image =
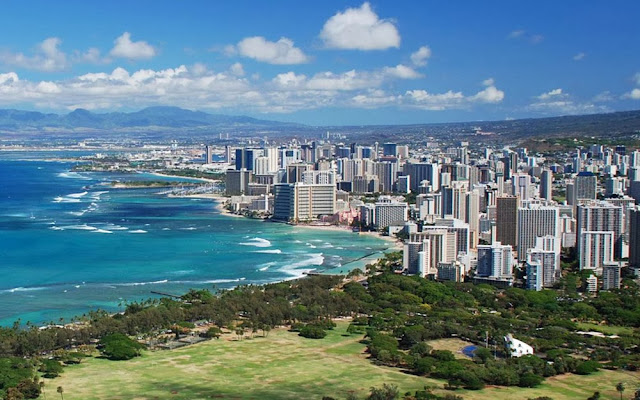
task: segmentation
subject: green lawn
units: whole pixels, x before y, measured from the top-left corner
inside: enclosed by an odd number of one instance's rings
[[[597,331],[609,335],[619,335],[624,334],[629,335],[633,334],[633,328],[621,326],[609,325],[600,325],[592,323],[580,322],[576,324],[580,330],[589,331]]]
[[[221,339],[170,351],[146,352],[143,357],[131,361],[117,362],[100,359],[88,359],[81,364],[67,367],[61,377],[46,381],[46,398],[57,399],[56,387],[63,386],[65,400],[116,399],[202,399],[225,398],[282,399],[320,399],[324,394],[343,400],[350,390],[363,399],[371,386],[381,386],[383,382],[397,385],[402,392],[420,390],[425,384],[441,388],[444,382],[402,373],[399,369],[376,366],[368,360],[362,344],[358,343],[360,336],[344,336],[347,324],[341,323],[322,340],[305,339],[285,330],[273,330],[267,338],[259,337],[237,341],[228,336]],[[616,398],[615,383],[619,381],[627,382],[628,392],[637,384],[639,375],[629,375],[619,372],[601,372],[591,377],[567,376],[551,380],[539,389],[493,388],[477,392],[457,391],[466,399],[484,400],[504,398],[519,399],[547,395],[556,400],[571,399],[584,399],[599,389],[609,398]]]

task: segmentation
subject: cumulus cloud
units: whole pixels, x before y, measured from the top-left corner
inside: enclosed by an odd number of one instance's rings
[[[636,100],[640,100],[640,90],[639,88],[635,88],[630,92],[628,94],[628,98],[630,98]]]
[[[503,100],[505,95],[504,92],[498,89],[494,86],[490,85],[470,98],[472,101],[476,101],[486,103],[498,103]]]
[[[0,53],[0,62],[7,65],[49,72],[62,70],[66,69],[70,66],[67,55],[58,48],[62,42],[58,37],[50,37],[39,43],[32,56],[28,56],[22,53],[16,53],[8,52]]]
[[[579,61],[583,60],[586,56],[587,55],[583,52],[581,52],[573,56],[573,60],[578,61]]]
[[[557,88],[539,95],[535,97],[535,101],[526,107],[527,110],[550,115],[564,114],[569,115],[595,113],[611,111],[606,105],[598,105],[593,102],[582,102],[573,100],[569,94],[564,92],[561,88]]]
[[[413,65],[419,67],[427,65],[427,61],[431,56],[431,49],[427,46],[422,46],[410,56]]]
[[[139,41],[135,42],[131,40],[131,35],[129,32],[125,32],[114,41],[114,46],[109,53],[112,57],[123,58],[131,60],[148,59],[154,57],[157,53],[155,48],[144,41]]]
[[[234,63],[229,69],[232,74],[236,76],[244,76],[245,74],[244,68],[242,64],[240,63]]]
[[[263,62],[282,65],[301,64],[309,61],[308,57],[304,54],[302,50],[294,46],[294,42],[290,39],[283,37],[276,42],[271,42],[260,36],[246,38],[241,41],[235,46],[229,46],[225,47],[225,52],[230,55],[237,54]]]
[[[191,66],[181,66],[159,70],[147,69],[130,70],[120,67],[104,72],[94,72],[56,81],[33,81],[22,79],[14,72],[0,74],[0,106],[28,103],[36,107],[55,109],[68,109],[83,108],[97,110],[113,110],[124,106],[131,108],[163,104],[203,110],[282,113],[326,107],[374,108],[387,106],[417,108],[428,110],[441,110],[455,108],[470,108],[477,104],[489,103],[493,104],[502,101],[505,93],[488,84],[481,92],[466,96],[457,90],[434,94],[421,89],[402,92],[391,90],[386,86],[390,80],[413,77],[410,68],[389,67],[369,71],[351,70],[344,72],[323,71],[312,75],[299,74],[292,71],[279,74],[273,78],[265,80],[259,77],[248,78],[239,72],[244,72],[241,64],[235,64],[222,72],[210,70],[202,63]]]
[[[326,21],[319,36],[323,40],[324,44],[327,48],[362,50],[383,50],[393,47],[398,48],[400,45],[401,37],[393,22],[379,18],[377,14],[372,10],[369,2],[364,2],[360,8],[349,8],[343,12],[338,12]]]
[[[394,67],[385,67],[383,70],[384,73],[389,76],[402,79],[416,79],[422,77],[423,75],[419,73],[410,67],[400,64]]]
[[[543,93],[536,97],[537,99],[542,100],[547,100],[553,97],[563,97],[563,91],[561,88],[557,88],[545,93]]]
[[[495,82],[494,78],[488,78],[484,80],[483,80],[482,84],[485,86],[492,86],[496,83]]]

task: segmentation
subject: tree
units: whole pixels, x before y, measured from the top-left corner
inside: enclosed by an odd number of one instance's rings
[[[111,360],[128,360],[141,355],[141,351],[144,347],[143,345],[131,339],[125,335],[119,333],[115,333],[101,338],[100,345],[102,346],[101,353],[107,358]]]
[[[617,390],[620,394],[620,399],[622,400],[623,393],[625,390],[625,386],[623,382],[619,382],[616,386],[616,392]]]
[[[396,385],[389,385],[385,383],[382,388],[378,388],[372,387],[370,395],[367,398],[367,400],[393,400],[397,399],[399,395],[399,391]]]
[[[64,400],[64,398],[63,394],[64,390],[62,386],[58,386],[57,389],[57,393],[59,393],[61,397],[62,400]]]

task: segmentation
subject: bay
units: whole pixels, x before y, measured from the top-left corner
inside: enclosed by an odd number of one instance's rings
[[[154,175],[138,174],[69,172],[75,163],[46,161],[45,158],[70,156],[66,153],[4,152],[0,154],[0,325],[8,326],[18,319],[38,324],[58,321],[99,309],[115,312],[123,309],[123,303],[153,297],[152,291],[181,295],[191,288],[225,289],[242,284],[259,284],[297,278],[310,271],[338,271],[345,264],[389,247],[389,243],[378,238],[349,232],[316,230],[222,215],[215,208],[215,200],[167,197],[161,189],[113,189],[109,183],[115,180],[158,180]]]

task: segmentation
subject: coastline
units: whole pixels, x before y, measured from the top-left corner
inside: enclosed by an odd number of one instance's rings
[[[147,171],[139,171],[140,173],[144,173],[160,177],[173,178],[185,179],[198,181],[210,183],[219,183],[223,181],[219,180],[205,178],[190,177],[186,176],[176,175],[165,174],[157,172]]]

